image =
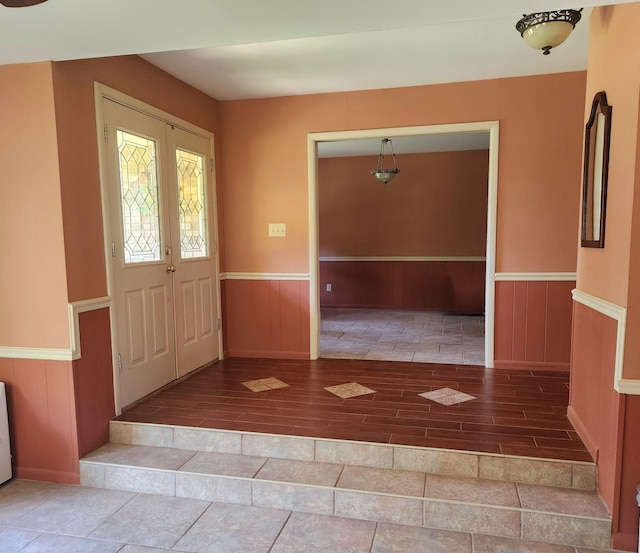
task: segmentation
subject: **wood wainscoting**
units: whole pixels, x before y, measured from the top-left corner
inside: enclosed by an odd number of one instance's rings
[[[484,258],[320,258],[320,303],[322,307],[396,309],[403,310],[436,310],[459,313],[484,313],[486,263]]]
[[[495,364],[497,368],[518,366],[550,370],[568,370],[571,356],[572,302],[571,290],[575,287],[575,280],[496,280],[495,326]]]

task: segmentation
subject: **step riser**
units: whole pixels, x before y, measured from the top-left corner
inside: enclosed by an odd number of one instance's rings
[[[189,450],[250,455],[307,461],[313,461],[414,471],[450,476],[480,478],[507,482],[531,484],[588,490],[596,490],[596,464],[565,461],[555,461],[478,453],[443,450],[384,444],[376,444],[301,437],[281,436],[242,432],[111,421],[110,432],[110,442],[133,445],[145,445]]]
[[[573,546],[605,549],[609,546],[611,523],[606,519],[533,511],[527,509],[471,504],[455,501],[412,497],[284,482],[125,466],[113,464],[81,461],[81,484],[87,486],[239,504],[267,507],[368,520],[525,539]]]

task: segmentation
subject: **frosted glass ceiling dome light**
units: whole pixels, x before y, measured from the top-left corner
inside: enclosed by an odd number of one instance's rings
[[[579,11],[570,9],[536,13],[526,15],[515,24],[517,30],[528,45],[536,49],[542,50],[544,55],[548,55],[551,49],[561,44],[566,40],[581,18],[582,7]]]
[[[397,167],[396,159],[391,139],[385,138],[381,142],[381,147],[376,170],[370,172],[373,176],[385,185],[393,179],[400,171]],[[390,147],[394,164],[394,169],[384,169],[384,161],[385,149],[388,144]]]

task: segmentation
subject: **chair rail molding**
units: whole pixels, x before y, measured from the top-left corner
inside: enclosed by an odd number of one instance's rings
[[[259,280],[282,281],[286,280],[299,281],[310,281],[310,273],[275,273],[231,272],[226,272],[221,274],[221,280]]]
[[[501,273],[495,273],[495,281],[554,281],[558,282],[565,281],[575,281],[578,275],[574,272],[503,272]]]
[[[474,256],[398,256],[380,256],[376,257],[358,256],[342,256],[338,257],[320,257],[319,262],[338,262],[351,261],[384,262],[445,262],[482,262],[486,261],[486,257]]]

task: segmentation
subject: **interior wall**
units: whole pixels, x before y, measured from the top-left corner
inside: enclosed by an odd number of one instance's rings
[[[51,63],[41,63],[0,66],[0,140],[2,147],[0,154],[0,174],[2,178],[0,189],[0,251],[5,267],[0,273],[0,347],[69,348],[69,340],[63,223],[61,211],[60,182]]]
[[[639,121],[640,75],[637,70],[640,63],[640,37],[636,31],[640,20],[640,3],[595,8],[590,18],[591,24],[584,121],[588,118],[594,93],[604,90],[613,109],[612,117],[605,241],[604,249],[578,248],[577,289],[593,297],[595,302],[610,302],[626,310],[627,314],[622,376],[627,379],[640,379],[640,349],[637,338],[640,328],[640,284],[639,280],[640,254],[637,238],[637,230],[640,223],[640,203],[637,192],[640,188]],[[615,548],[637,551],[638,535],[638,508],[633,496],[640,478],[640,458],[637,445],[637,435],[640,424],[639,396],[620,393],[614,389],[614,360],[623,353],[617,349],[617,334],[612,330],[602,333],[602,327],[617,329],[616,321],[590,307],[576,304],[573,337],[572,377],[570,407],[573,421],[583,439],[598,456],[600,488],[613,516],[613,544]]]
[[[309,232],[307,142],[308,133],[499,120],[500,124],[500,142],[496,260],[498,272],[542,274],[575,271],[581,164],[585,72],[369,91],[221,102],[220,111],[225,154],[223,162],[226,257],[226,271],[236,273],[246,279],[309,278]],[[268,223],[283,222],[287,224],[286,238],[269,238]],[[227,298],[228,317],[240,311],[240,306]],[[254,320],[242,320],[246,328],[255,328]],[[540,172],[540,160],[545,160],[545,172]],[[275,357],[281,352],[274,350],[266,353]]]
[[[571,350],[572,312],[571,290],[575,287],[575,281],[498,281],[496,285],[495,348],[495,367],[523,367],[542,368],[550,370],[568,370],[570,366]]]
[[[488,150],[462,151],[395,155],[401,172],[386,187],[374,179],[370,171],[376,167],[377,156],[322,158],[318,160],[319,257],[418,256],[484,256],[486,248]]]
[[[53,63],[53,78],[64,226],[68,288],[70,301],[102,297],[107,295],[96,124],[94,85],[96,81],[187,121],[215,134],[219,132],[218,113],[218,102],[154,66],[137,56],[118,57],[59,62]],[[216,174],[220,168],[216,163]]]
[[[220,102],[220,112],[225,154],[223,162],[225,229],[227,247],[226,271],[308,273],[307,146],[307,133],[500,120],[500,155],[498,197],[497,270],[501,272],[534,271],[575,271],[578,200],[580,185],[585,72],[570,73],[370,91]],[[287,237],[275,239],[268,237],[268,222],[287,222]],[[545,159],[545,173],[539,171],[540,159]]]
[[[79,483],[79,461],[75,405],[72,369],[72,362],[23,359],[0,359],[0,380],[6,383],[13,475],[19,478],[67,483]]]
[[[0,273],[0,377],[7,385],[14,470],[19,477],[76,483],[79,477],[78,457],[108,440],[108,420],[114,415],[109,318],[107,310],[80,314],[81,359],[70,361],[69,302],[107,296],[93,81],[98,81],[213,132],[218,132],[218,102],[135,56],[78,61],[0,66],[0,106],[2,150],[0,154],[0,171],[6,184],[0,187],[0,251],[13,270]],[[18,355],[11,348],[22,348]]]
[[[333,307],[442,310],[453,312],[482,313],[484,308],[484,263],[477,257],[484,258],[486,249],[488,150],[396,154],[401,173],[386,187],[374,179],[370,172],[377,164],[377,155],[352,157],[320,158],[318,162],[318,207],[320,274],[320,305]]]

